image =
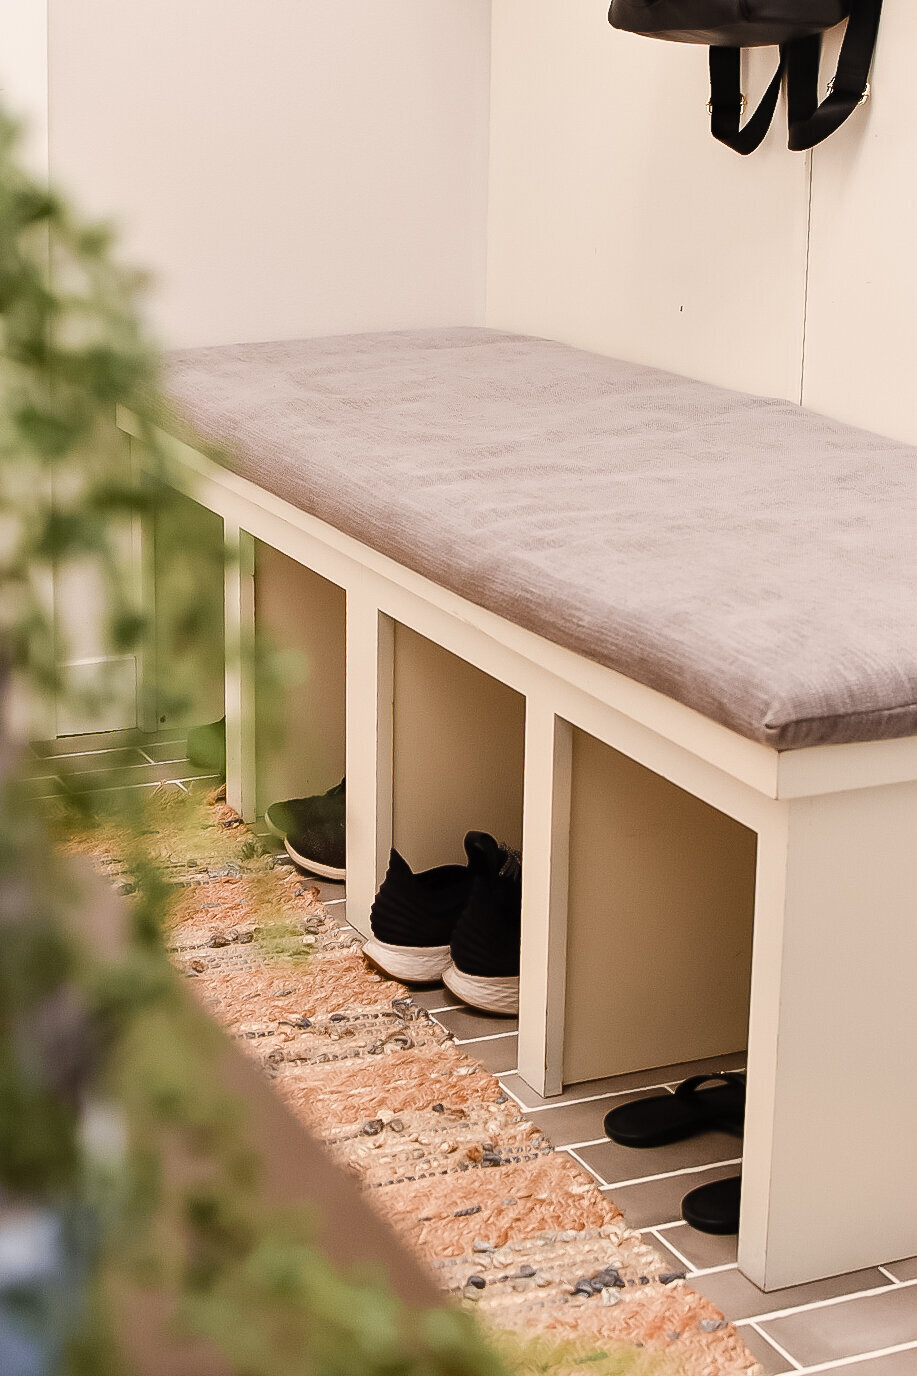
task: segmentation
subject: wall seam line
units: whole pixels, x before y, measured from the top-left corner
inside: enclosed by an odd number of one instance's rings
[[[807,175],[807,210],[804,264],[802,331],[800,362],[799,387],[799,404],[804,405],[806,368],[806,352],[808,317],[810,260],[812,227],[814,153],[810,150],[806,155],[808,164]]]

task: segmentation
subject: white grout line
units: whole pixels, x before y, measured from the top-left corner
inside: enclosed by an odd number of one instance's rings
[[[551,1109],[559,1109],[606,1099],[643,1093],[649,1090],[667,1090],[672,1093],[669,1085],[661,1083],[641,1086],[633,1086],[629,1089],[610,1091],[575,1099],[560,1099],[537,1106],[525,1104],[520,1100],[516,1100],[528,1112],[542,1112]]]
[[[730,1271],[738,1271],[737,1263],[726,1263],[715,1266],[699,1269],[694,1272],[694,1277],[700,1277],[724,1273]]]
[[[674,1092],[682,1081],[672,1081],[666,1083],[666,1088],[670,1089],[671,1092]],[[733,1074],[746,1074],[746,1068],[744,1065],[730,1070],[728,1073]],[[715,1078],[712,1074],[710,1078]]]
[[[425,1010],[432,1016],[434,1016],[439,1013],[457,1010],[465,1008],[467,1006],[460,1003],[455,1005],[446,1005],[432,1009]]]
[[[111,792],[155,790],[163,786],[160,780],[141,783],[114,785],[103,788],[95,788],[77,791],[76,796],[90,798]]]
[[[577,1150],[598,1145],[606,1145],[608,1140],[605,1136],[601,1138],[581,1141],[579,1142],[568,1143],[557,1146],[557,1150]]]
[[[324,906],[333,906],[346,903],[346,898],[340,898],[336,899],[320,899]]]
[[[140,747],[128,745],[122,745],[93,750],[55,753],[46,757],[42,756],[36,757],[47,761],[64,759],[85,758],[95,755],[103,755],[107,753],[117,753],[125,750],[140,749]]]
[[[818,1373],[830,1371],[850,1371],[855,1376],[856,1367],[862,1362],[877,1358],[905,1352],[917,1351],[917,1340],[845,1358],[835,1359],[819,1364],[799,1369],[803,1376],[814,1376]],[[768,1341],[772,1341],[765,1332]]]
[[[889,1293],[895,1290],[917,1286],[916,1280],[899,1282],[895,1285],[873,1287],[863,1290],[826,1298],[777,1310],[762,1311],[741,1321],[768,1322],[776,1318],[781,1318],[816,1309],[821,1309]],[[905,1344],[906,1348],[917,1344]]]
[[[789,1362],[794,1371],[802,1371],[802,1365],[780,1344],[773,1338],[761,1329],[755,1322],[751,1322],[748,1326],[752,1329],[772,1347],[776,1350],[779,1355]]]
[[[527,1109],[520,1099],[504,1084],[502,1078],[497,1077],[500,1084],[502,1092],[515,1102],[518,1107],[525,1113],[530,1113],[532,1110]],[[511,1073],[509,1072],[501,1072],[501,1075]]]
[[[686,1175],[702,1173],[707,1170],[725,1166],[741,1166],[742,1157],[734,1159],[710,1162],[698,1166],[682,1168],[675,1170],[632,1179],[602,1182],[609,1188],[620,1188],[652,1182],[658,1180],[668,1179]]]
[[[686,1266],[689,1276],[692,1276],[695,1272],[694,1264],[676,1247],[670,1242],[662,1237],[656,1229],[643,1229],[642,1232],[651,1232],[658,1242],[669,1251]]]
[[[149,763],[134,763],[117,766],[103,765],[96,769],[86,769],[72,772],[71,777],[76,778],[90,778],[96,774],[117,772],[122,773],[133,770],[148,769],[151,764],[155,766],[157,762],[149,761]]]
[[[899,1278],[896,1277],[881,1264],[877,1269],[891,1281],[896,1285],[900,1283]]]
[[[571,1158],[575,1160],[592,1176],[596,1179],[600,1186],[604,1183],[599,1175],[581,1158],[577,1155],[576,1151],[571,1149],[567,1153]],[[567,1148],[558,1148],[557,1151],[567,1151]]]
[[[488,1042],[505,1038],[518,1036],[518,1032],[512,1031],[498,1034],[492,1034],[479,1037],[463,1039],[458,1038],[454,1038],[455,1045],[463,1046],[481,1042]]]

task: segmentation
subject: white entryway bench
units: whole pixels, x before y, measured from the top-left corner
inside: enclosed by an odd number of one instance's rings
[[[564,1083],[749,1049],[739,1264],[766,1290],[917,1254],[915,1195],[917,970],[917,452],[777,401],[755,398],[542,340],[479,329],[445,329],[198,349],[171,355],[166,382],[181,418],[167,424],[173,483],[223,519],[227,544],[226,627],[231,640],[253,635],[256,608],[285,597],[281,627],[324,617],[319,644],[346,663],[347,916],[362,929],[393,838],[415,866],[454,859],[466,828],[520,830],[524,856],[519,1075],[539,1093],[557,1094]],[[226,687],[229,798],[250,818],[258,808],[254,683],[231,665]],[[310,715],[308,687],[290,720]],[[220,464],[205,452],[212,443],[233,457]]]

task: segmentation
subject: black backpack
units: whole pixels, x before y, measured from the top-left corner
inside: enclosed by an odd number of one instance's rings
[[[786,78],[790,150],[808,150],[834,132],[868,96],[868,75],[877,36],[882,0],[611,0],[608,21],[617,28],[647,36],[710,45],[711,125],[713,136],[743,155],[757,149],[772,122],[784,74]],[[740,83],[740,56],[742,47],[780,45],[779,67],[756,111],[742,127],[745,102]],[[818,83],[822,33],[847,18],[847,26],[836,74],[824,101],[818,102]]]

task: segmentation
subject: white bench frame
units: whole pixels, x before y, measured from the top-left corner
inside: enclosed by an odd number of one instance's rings
[[[566,999],[566,911],[572,728],[579,728],[754,831],[757,848],[739,1266],[766,1291],[917,1254],[917,1223],[912,1180],[917,1144],[917,1095],[907,1089],[917,1045],[917,738],[778,751],[743,737],[671,699],[530,632],[459,597],[221,467],[174,438],[163,436],[174,486],[222,517],[228,551],[225,592],[227,642],[246,641],[254,632],[253,541],[263,541],[346,591],[347,916],[362,928],[388,859],[392,836],[393,625],[400,622],[525,696],[523,925],[519,1025],[519,1074],[539,1094],[561,1091]],[[249,820],[255,811],[254,685],[236,661],[227,665],[227,798]],[[140,434],[132,416],[122,412],[118,422],[127,433]]]

